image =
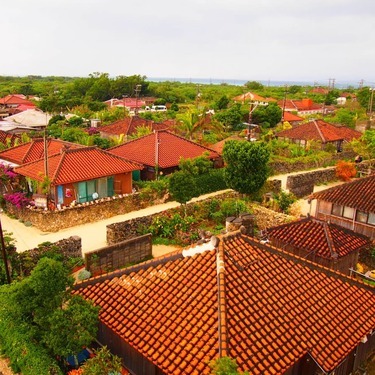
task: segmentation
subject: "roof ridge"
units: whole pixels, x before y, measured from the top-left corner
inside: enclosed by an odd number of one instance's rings
[[[110,281],[118,277],[125,275],[127,276],[134,272],[137,272],[141,270],[146,270],[151,267],[156,267],[160,265],[163,265],[171,261],[174,261],[179,259],[182,260],[184,259],[182,252],[182,250],[177,250],[175,251],[153,259],[131,266],[123,269],[119,269],[108,273],[77,282],[73,286],[73,290],[76,290],[87,287],[88,285],[92,285],[106,281]]]
[[[322,222],[323,229],[331,255],[332,259],[333,257],[336,261],[339,254],[336,250],[336,249],[332,236],[330,229],[329,223],[325,222]]]
[[[318,124],[316,120],[314,120],[312,121],[316,128],[324,144],[326,141],[326,140],[321,130],[320,129]]]
[[[309,268],[313,270],[317,270],[329,276],[333,277],[342,281],[361,288],[369,290],[375,294],[375,288],[369,284],[365,284],[362,280],[354,279],[340,272],[314,262],[307,259],[303,257],[293,254],[268,243],[266,244],[262,243],[255,238],[248,235],[243,235],[240,231],[236,231],[224,237],[223,236],[223,241],[231,239],[231,237],[241,237],[246,242],[253,246],[256,246],[260,249],[264,249],[272,254],[280,256],[288,260],[292,260],[293,261]]]
[[[227,320],[226,297],[225,269],[224,245],[222,241],[220,241],[216,254],[217,270],[218,299],[218,336],[219,356],[222,357],[228,356],[228,338],[227,331],[228,333]]]

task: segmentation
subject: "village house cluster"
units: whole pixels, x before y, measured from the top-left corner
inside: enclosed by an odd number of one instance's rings
[[[374,282],[370,274],[361,275],[356,268],[361,253],[374,246],[375,234],[375,176],[370,167],[368,175],[312,194],[307,199],[316,202],[316,210],[307,217],[266,229],[260,239],[241,224],[238,230],[213,236],[205,242],[142,263],[77,282],[73,292],[100,307],[98,341],[122,359],[123,365],[131,374],[166,375],[184,374],[189,375],[210,374],[209,362],[221,357],[234,357],[240,371],[247,371],[251,374],[282,374],[293,375],[334,374],[347,375],[359,370],[375,347],[375,305]],[[128,107],[134,115],[97,128],[102,138],[123,138],[127,141],[106,150],[41,136],[22,144],[20,134],[26,130],[44,130],[49,116],[36,109],[35,103],[18,94],[0,99],[4,119],[0,123],[0,142],[9,146],[0,152],[0,162],[16,174],[15,185],[24,187],[33,196],[33,204],[26,209],[54,211],[115,196],[134,193],[133,181],[155,180],[178,170],[180,158],[191,159],[206,154],[214,168],[223,168],[222,149],[224,141],[207,147],[175,133],[175,120],[157,122],[137,116],[140,109],[165,110],[153,106],[151,98],[111,99],[106,105]],[[337,153],[342,153],[344,144],[361,137],[361,132],[318,119],[304,120],[305,115],[326,114],[330,107],[314,103],[311,99],[277,101],[248,92],[233,99],[238,102],[251,102],[255,107],[276,103],[282,110],[282,122],[288,122],[292,127],[277,133],[274,137],[306,147],[309,142],[317,140],[324,148],[331,144]],[[147,127],[151,133],[136,139],[130,139],[139,127]],[[14,119],[20,115],[26,116],[24,121]],[[34,114],[26,121],[27,112]],[[252,137],[259,138],[255,129]],[[240,140],[249,139],[241,135]]]

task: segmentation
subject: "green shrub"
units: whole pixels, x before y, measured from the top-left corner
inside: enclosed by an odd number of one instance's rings
[[[297,199],[294,194],[285,192],[286,191],[281,191],[280,193],[275,195],[274,198],[280,209],[283,213],[289,213],[289,209],[290,207]]]
[[[201,195],[217,191],[226,189],[228,188],[224,179],[224,169],[211,169],[208,173],[200,175],[195,177],[197,189],[198,189],[198,195]]]

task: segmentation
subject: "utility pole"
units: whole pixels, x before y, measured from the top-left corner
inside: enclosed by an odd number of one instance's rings
[[[373,105],[374,87],[373,89],[373,87],[369,89],[371,92],[370,100],[369,109],[369,114],[370,120],[372,119]]]
[[[282,115],[282,121],[284,121],[284,116],[286,104],[286,101],[288,89],[288,85],[286,83],[285,87],[284,96],[283,102]]]
[[[135,90],[136,102],[135,111],[135,115],[138,115],[138,100],[139,94],[141,90],[142,85],[141,84],[137,84]]]
[[[359,84],[358,88],[361,89],[363,88],[364,80],[365,79],[361,79],[359,82]]]

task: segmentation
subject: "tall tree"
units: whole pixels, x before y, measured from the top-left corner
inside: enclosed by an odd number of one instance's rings
[[[8,349],[15,345],[20,340],[27,340],[34,349],[40,351],[44,356],[49,353],[52,363],[57,356],[65,356],[76,353],[85,345],[89,345],[96,336],[98,319],[98,308],[80,297],[71,295],[73,280],[62,263],[48,258],[42,258],[29,277],[23,279],[10,285],[2,286],[0,290],[0,332],[0,340],[7,343]],[[11,356],[13,352],[10,348],[7,353],[13,361],[18,359]],[[3,328],[5,321],[7,329]]]
[[[253,194],[260,190],[266,181],[269,175],[269,170],[268,163],[270,155],[270,152],[266,144],[262,142],[235,141],[231,140],[226,142],[223,149],[223,157],[226,164],[224,172],[224,177],[226,182],[229,187],[243,194]]]
[[[281,120],[282,115],[282,111],[280,107],[276,104],[274,103],[270,103],[269,105],[265,106],[259,106],[254,110],[252,114],[252,118],[256,124],[263,125],[263,127],[265,123],[270,125],[264,127],[275,127]]]

